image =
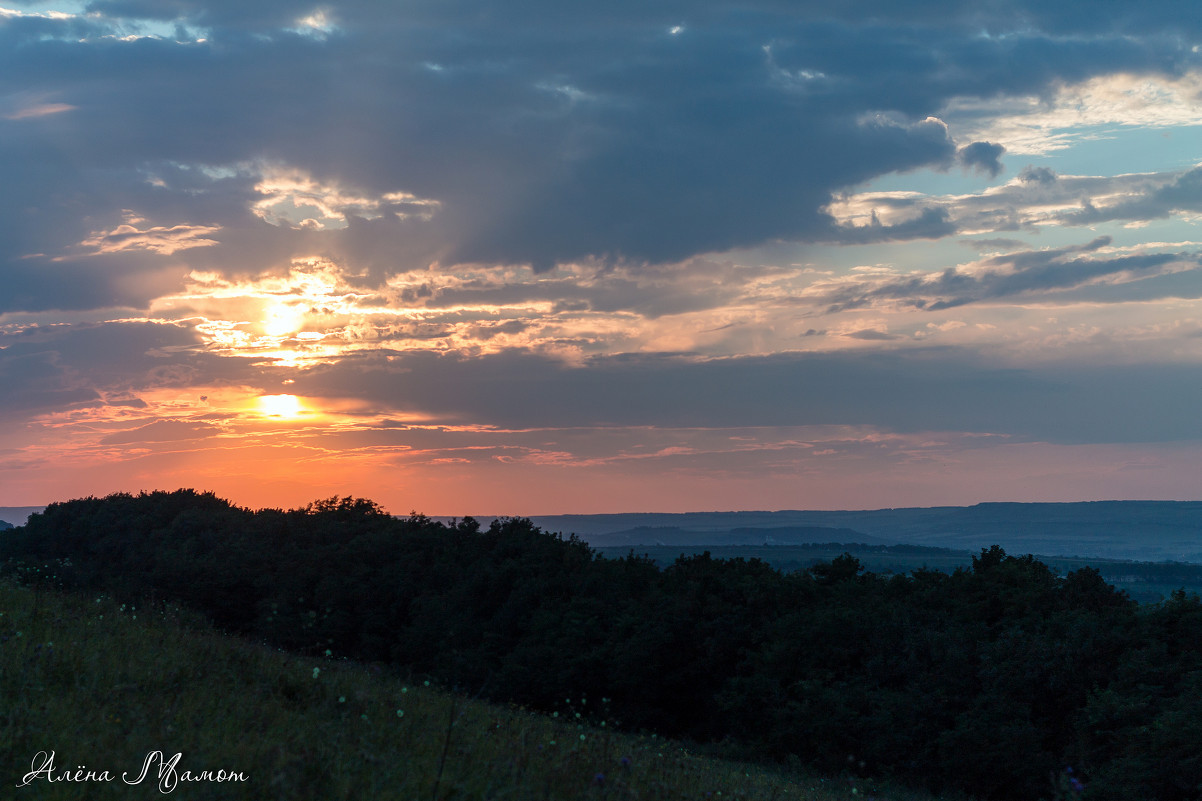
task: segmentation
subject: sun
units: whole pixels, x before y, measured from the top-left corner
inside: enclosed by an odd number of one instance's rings
[[[303,411],[299,400],[296,396],[287,394],[278,395],[267,395],[258,397],[260,412],[267,416],[285,418],[295,418]]]
[[[272,337],[285,337],[299,330],[303,325],[305,314],[304,309],[297,306],[283,303],[274,303],[266,310],[261,324],[265,334]]]

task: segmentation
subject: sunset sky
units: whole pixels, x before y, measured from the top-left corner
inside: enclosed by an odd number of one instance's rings
[[[31,505],[108,492],[197,487],[249,506],[296,506],[330,495],[368,496],[394,513],[483,514],[928,506],[997,500],[1202,499],[1202,4],[1047,0],[784,2],[353,0],[312,5],[274,0],[0,0],[0,505]]]

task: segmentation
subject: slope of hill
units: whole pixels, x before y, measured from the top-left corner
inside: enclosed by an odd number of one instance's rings
[[[802,801],[834,801],[877,789],[871,780],[831,781],[791,777],[753,766],[700,757],[676,743],[653,737],[618,734],[588,713],[578,721],[573,710],[589,710],[582,700],[557,720],[518,709],[466,699],[383,673],[380,668],[342,660],[298,657],[218,634],[179,609],[127,607],[105,598],[89,598],[35,590],[0,581],[0,690],[8,701],[0,723],[0,763],[8,767],[16,798],[113,800],[168,795],[182,799],[375,799],[389,801],[436,798],[478,799],[535,798],[557,801],[592,798],[656,800],[715,797],[761,801],[787,798]],[[931,796],[891,792],[889,798],[931,801]]]

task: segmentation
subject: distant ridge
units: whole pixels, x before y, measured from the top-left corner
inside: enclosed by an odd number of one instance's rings
[[[594,535],[587,540],[593,547],[653,545],[713,545],[788,545],[835,542],[855,542],[867,544],[886,544],[882,539],[845,528],[810,526],[747,527],[727,529],[687,529],[676,527],[640,526],[626,530]]]
[[[0,522],[6,522],[14,526],[23,526],[30,515],[34,513],[38,513],[44,510],[46,506],[26,506],[24,507],[0,507]],[[0,525],[0,529],[5,528]]]
[[[963,550],[976,550],[998,544],[1010,553],[1100,557],[1152,561],[1174,560],[1202,563],[1202,501],[1092,501],[1063,503],[990,502],[964,507],[899,508],[857,511],[810,511],[806,510],[531,516],[532,521],[545,530],[577,535],[594,546],[654,544],[634,541],[657,529],[671,535],[672,541],[659,537],[666,545],[763,544],[767,537],[779,538],[772,530],[840,529],[845,534],[818,536],[823,541],[928,545]]]

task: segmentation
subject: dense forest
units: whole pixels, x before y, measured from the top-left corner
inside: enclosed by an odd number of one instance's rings
[[[198,609],[228,631],[294,650],[379,662],[490,698],[561,711],[566,698],[589,698],[578,710],[638,729],[710,743],[742,757],[801,761],[821,769],[890,775],[937,790],[954,789],[985,799],[1200,799],[1202,789],[1202,600],[1179,591],[1162,604],[1138,605],[1087,567],[1061,578],[1038,560],[985,549],[967,569],[885,576],[869,573],[849,555],[795,573],[783,573],[760,561],[691,556],[661,569],[647,558],[603,559],[577,538],[542,532],[527,519],[501,519],[484,528],[470,517],[447,525],[419,515],[394,519],[368,500],[335,498],[292,511],[240,509],[211,494],[185,490],[58,502],[0,537],[0,558],[7,573],[71,590],[103,591],[137,603],[166,599]]]

